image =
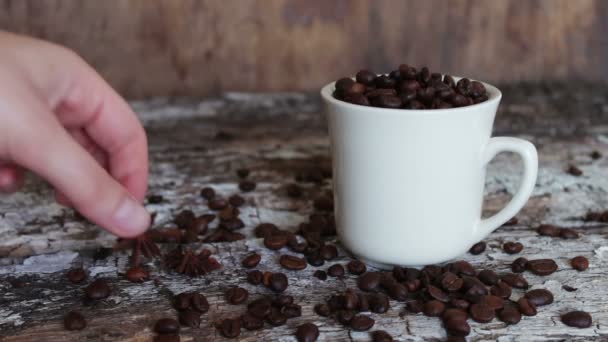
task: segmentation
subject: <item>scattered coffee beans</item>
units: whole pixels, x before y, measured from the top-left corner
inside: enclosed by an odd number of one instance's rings
[[[589,262],[587,258],[583,256],[577,256],[571,259],[571,265],[575,270],[580,271],[585,271],[589,266]]]
[[[512,262],[511,267],[512,272],[517,273],[521,273],[525,271],[527,266],[528,261],[526,258],[522,257],[516,259]]]
[[[562,228],[560,231],[560,237],[564,239],[576,239],[580,236],[579,235],[575,230],[568,228]]]
[[[519,310],[523,315],[530,316],[534,316],[537,314],[537,310],[536,305],[530,302],[527,298],[523,297],[521,297],[517,302]]]
[[[227,338],[235,338],[239,336],[240,334],[241,322],[240,318],[231,319],[227,318],[229,319],[224,319],[219,325],[219,329],[222,335]]]
[[[509,304],[511,305],[507,305],[502,309],[498,311],[498,318],[503,322],[509,324],[518,324],[521,319],[521,314],[517,307],[515,305]]]
[[[519,253],[523,250],[523,246],[521,243],[517,242],[505,242],[507,243],[503,244],[503,249],[505,253],[510,254],[515,254]]]
[[[375,322],[371,317],[364,315],[355,315],[350,321],[350,327],[355,331],[366,331],[370,329],[375,323]]]
[[[247,279],[250,284],[254,285],[258,285],[262,283],[262,279],[263,275],[261,271],[257,270],[253,270],[247,273]]]
[[[547,305],[553,303],[554,297],[553,299],[553,294],[549,291],[545,289],[535,289],[527,292],[524,296],[528,301],[528,302],[533,304],[537,307]]]
[[[318,279],[323,281],[327,280],[328,276],[326,272],[322,270],[316,270],[313,275],[314,277],[318,278]]]
[[[193,328],[197,328],[200,326],[201,318],[200,319],[201,314],[195,311],[191,310],[184,310],[186,311],[181,311],[179,314],[179,320],[180,324],[184,326]]]
[[[248,297],[248,292],[246,289],[239,287],[232,287],[226,291],[225,296],[226,301],[231,304],[236,305],[240,304],[246,301]]]
[[[560,316],[563,323],[571,327],[582,328],[589,328],[592,324],[592,317],[587,313],[583,311],[572,311]]]
[[[261,255],[260,255],[256,253],[252,253],[244,258],[241,262],[241,265],[246,268],[252,268],[256,267],[259,263],[261,259]]]
[[[282,255],[279,260],[280,265],[284,268],[290,270],[302,270],[306,268],[307,267],[307,263],[305,259],[291,255]]]
[[[149,273],[144,267],[140,266],[135,266],[130,268],[129,268],[126,273],[126,277],[130,282],[137,283],[141,283],[147,280],[149,280],[150,275]]]
[[[229,200],[229,204],[235,207],[240,207],[246,203],[245,199],[241,196],[237,194],[230,196],[228,202]]]
[[[210,200],[214,198],[216,194],[214,189],[210,187],[206,187],[202,189],[200,193],[201,197],[206,198],[204,199]]]
[[[239,182],[239,189],[244,192],[250,192],[256,189],[256,183],[252,181],[246,180]]]
[[[575,165],[571,164],[570,164],[567,169],[566,172],[574,176],[581,176],[583,173],[583,171]]]
[[[85,295],[86,293],[87,298],[94,300],[98,300],[107,298],[111,292],[110,288],[105,280],[101,279],[97,279],[90,284],[85,290]]]
[[[495,312],[493,308],[484,303],[477,303],[470,306],[469,312],[473,320],[480,323],[487,323],[493,320],[495,316]]]
[[[478,255],[482,253],[486,250],[486,243],[482,241],[475,243],[470,249],[469,252],[470,253],[474,255]]]
[[[445,305],[442,301],[436,300],[431,300],[423,304],[422,311],[426,316],[433,317],[438,317],[442,315],[445,309]]]
[[[560,234],[560,228],[554,225],[548,224],[541,224],[537,229],[538,234],[544,236],[554,237],[558,237]]]
[[[344,267],[340,264],[335,264],[329,267],[327,272],[329,276],[336,277],[343,277],[345,273]]]
[[[65,315],[63,321],[65,330],[71,330],[69,331],[77,330],[81,330],[85,328],[87,324],[86,321],[83,316],[79,313],[74,311],[70,311]]]
[[[537,259],[535,260],[529,260],[526,266],[527,270],[537,275],[542,276],[546,276],[551,274],[555,272],[558,268],[558,267],[554,260],[548,259]]]
[[[319,334],[319,330],[317,326],[313,323],[306,323],[299,326],[296,331],[295,335],[298,342],[314,342],[318,340]]]
[[[365,273],[367,269],[365,263],[362,262],[358,260],[351,260],[347,265],[348,272],[355,275],[359,275]]]
[[[258,318],[251,314],[252,313],[247,312],[241,316],[241,323],[243,327],[244,328],[251,331],[255,330],[259,330],[263,328],[264,324],[264,323],[263,319]]]
[[[288,280],[284,273],[272,273],[270,277],[270,281],[268,286],[272,291],[277,292],[283,292],[288,286]]]

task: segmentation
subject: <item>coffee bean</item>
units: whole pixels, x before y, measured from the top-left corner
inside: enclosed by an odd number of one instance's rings
[[[520,253],[523,249],[523,244],[522,244],[518,242],[505,242],[507,243],[503,244],[503,249],[505,253],[510,254],[515,254]]]
[[[559,233],[559,236],[563,239],[575,239],[579,238],[579,234],[574,230],[569,228],[562,228]]]
[[[451,104],[455,107],[459,107],[466,106],[468,105],[468,101],[466,97],[460,94],[454,94],[451,99]]]
[[[599,151],[595,150],[590,153],[590,157],[595,160],[602,158],[602,154]]]
[[[327,273],[325,271],[321,270],[316,270],[313,275],[314,277],[318,278],[318,279],[323,281],[327,280]]]
[[[503,224],[505,226],[512,226],[518,224],[519,221],[517,217],[515,216],[513,217]]]
[[[356,82],[352,84],[351,87],[346,90],[345,98],[351,95],[357,94],[360,95],[364,95],[362,94],[366,91],[366,87],[364,84],[357,82]]]
[[[150,274],[149,273],[144,267],[140,266],[136,266],[129,268],[126,273],[126,277],[130,282],[137,283],[141,283],[149,279]]]
[[[470,90],[471,94],[470,95],[474,97],[478,97],[486,95],[486,89],[483,83],[476,81],[472,81],[471,83]]]
[[[417,100],[412,100],[405,104],[404,108],[406,109],[415,110],[420,110],[425,109],[425,107],[423,103]]]
[[[358,285],[361,290],[366,291],[372,291],[376,289],[380,283],[381,278],[381,274],[378,272],[367,272],[360,276],[358,280]]]
[[[577,291],[577,288],[575,288],[571,286],[567,285],[563,285],[562,288],[563,289],[568,292],[572,292]]]
[[[487,323],[493,320],[495,316],[494,310],[485,303],[477,303],[470,306],[469,311],[471,318],[477,322],[482,323]]]
[[[326,304],[317,304],[316,306],[315,304],[314,310],[317,314],[323,317],[328,317],[331,313],[331,311],[328,305]]]
[[[571,164],[570,164],[567,169],[566,172],[570,174],[570,175],[577,176],[577,177],[582,175],[583,173],[583,171],[575,165]]]
[[[470,327],[466,320],[462,318],[451,318],[453,319],[446,320],[444,324],[446,330],[449,335],[460,336],[466,336],[470,334]]]
[[[524,296],[529,302],[533,304],[537,307],[547,305],[553,303],[554,297],[553,299],[553,294],[549,291],[545,289],[535,289],[527,292]]]
[[[370,91],[369,91],[365,94],[370,100],[374,100],[376,98],[380,96],[397,96],[397,93],[395,89],[374,89]]]
[[[419,81],[425,84],[429,82],[431,78],[429,69],[427,68],[429,67],[422,67],[419,73],[418,72],[418,77]]]
[[[288,286],[288,280],[284,273],[273,273],[270,278],[269,288],[273,291],[276,292],[283,292]]]
[[[267,298],[263,297],[252,302],[248,304],[247,312],[260,319],[264,319],[270,314],[272,306],[271,300]]]
[[[427,316],[432,317],[438,317],[442,315],[445,309],[445,305],[442,301],[436,300],[431,300],[423,304],[422,312]]]
[[[262,329],[264,326],[264,321],[261,319],[247,312],[241,316],[241,323],[242,327],[246,329],[251,331],[258,330]]]
[[[413,313],[418,313],[422,312],[424,303],[422,301],[418,300],[414,300],[407,303],[406,306],[409,311]]]
[[[214,198],[207,203],[209,209],[214,210],[221,210],[227,207],[229,203],[228,202],[228,201],[222,198],[216,198],[218,197]]]
[[[155,332],[159,334],[174,334],[178,333],[180,329],[180,325],[179,324],[176,320],[168,318],[162,318],[164,319],[160,319],[155,323],[154,330]]]
[[[446,302],[450,299],[449,298],[447,294],[437,287],[432,285],[428,285],[427,287],[427,291],[429,295],[433,298],[442,302]]]
[[[345,272],[344,267],[340,264],[335,264],[329,267],[327,272],[329,276],[336,277],[343,277]]]
[[[521,257],[516,259],[512,262],[511,267],[512,272],[517,273],[521,273],[525,271],[527,267],[528,260],[525,258]]]
[[[87,277],[87,273],[81,268],[75,268],[77,269],[72,269],[68,271],[66,275],[69,281],[74,284],[79,284],[85,281]]]
[[[452,270],[450,270],[458,275],[462,275],[475,276],[477,272],[476,271],[474,267],[468,262],[464,261],[460,261],[454,262],[452,265]]]
[[[252,181],[246,180],[244,180],[239,183],[239,189],[244,192],[250,192],[256,189],[256,183]]]
[[[351,260],[347,265],[348,272],[355,275],[359,275],[365,273],[366,271],[366,264],[358,260]]]
[[[270,314],[266,317],[266,321],[273,326],[280,326],[285,324],[287,320],[287,318],[280,310],[280,309],[272,307],[271,310]]]
[[[501,280],[508,284],[510,286],[516,288],[523,289],[527,289],[529,285],[528,284],[527,280],[521,276],[522,275],[511,273],[509,273],[502,276],[501,275]]]
[[[250,284],[255,285],[259,285],[262,281],[262,277],[263,275],[261,271],[257,270],[253,270],[247,273],[247,279]]]
[[[560,232],[560,228],[554,225],[548,224],[541,224],[537,229],[538,234],[542,236],[556,237],[559,236]]]
[[[350,324],[351,329],[355,331],[366,331],[370,329],[375,323],[374,319],[368,316],[364,315],[356,315],[351,319]]]
[[[236,318],[234,319],[224,319],[220,324],[220,331],[223,336],[227,338],[235,338],[239,336],[240,334],[241,322],[240,318]]]
[[[174,305],[177,310],[185,310],[189,308],[190,306],[190,302],[191,294],[189,293],[181,293],[176,296],[175,297],[174,301]]]
[[[181,229],[186,229],[191,223],[196,218],[194,214],[191,210],[183,210],[177,214],[174,219],[175,224]]]
[[[529,260],[526,266],[527,270],[537,275],[542,276],[546,276],[551,274],[555,272],[558,268],[558,267],[554,260],[548,259],[537,259],[535,260]]]
[[[225,296],[226,301],[231,304],[235,305],[240,304],[246,301],[248,297],[248,292],[246,289],[239,287],[231,287],[226,291]]]
[[[307,264],[306,260],[292,255],[282,255],[279,260],[280,265],[284,268],[288,269],[289,270],[302,270],[306,268]]]
[[[370,310],[375,313],[384,313],[389,310],[390,305],[388,297],[385,294],[381,293],[373,293],[375,294],[371,294],[368,296],[369,306]]]
[[[280,309],[282,314],[288,319],[294,318],[296,317],[300,317],[302,313],[301,312],[301,306],[296,304],[287,304]]]
[[[98,300],[106,298],[110,295],[111,291],[106,281],[102,279],[97,279],[90,284],[85,290],[85,295],[86,293],[87,298],[94,300]]]
[[[266,238],[267,236],[271,236],[276,234],[279,230],[279,228],[275,225],[271,223],[262,223],[257,226],[256,227],[254,231],[256,237],[259,238]]]
[[[376,79],[376,75],[370,71],[368,70],[360,70],[356,75],[356,81],[365,85],[369,86],[374,84],[374,80]]]
[[[420,289],[422,285],[421,281],[418,279],[414,279],[416,280],[412,280],[403,282],[404,285],[404,287],[405,285],[409,292],[414,292]]]
[[[398,90],[402,93],[415,92],[419,89],[420,89],[420,85],[418,81],[414,80],[404,80],[401,84]]]
[[[247,178],[249,176],[250,172],[250,170],[246,168],[241,168],[236,170],[236,173],[239,178]]]
[[[206,313],[209,309],[209,304],[205,296],[199,293],[190,293],[190,304],[193,310],[194,310],[200,313]]]
[[[261,255],[260,255],[256,253],[253,253],[249,255],[242,259],[241,264],[243,267],[248,268],[252,268],[256,267],[259,263],[261,259]]]
[[[485,270],[480,271],[478,275],[478,279],[484,283],[484,284],[489,286],[496,285],[500,279],[499,277],[494,271],[485,269]]]
[[[190,310],[184,310],[186,311],[181,311],[179,314],[179,321],[181,325],[188,327],[194,328],[198,328],[200,325],[201,320],[200,315],[200,313]]]
[[[87,325],[85,318],[79,313],[74,311],[70,311],[65,315],[63,319],[64,327],[67,330],[71,331],[76,330],[80,330],[84,329]]]
[[[328,244],[320,248],[319,252],[322,257],[326,260],[332,260],[336,258],[338,254],[338,253],[337,249],[335,245]]]
[[[464,281],[452,272],[447,272],[445,273],[444,273],[441,279],[441,285],[444,290],[451,292],[457,291],[461,288],[462,288]]]
[[[493,295],[485,295],[481,297],[480,303],[483,303],[490,307],[491,309],[496,310],[502,309],[504,306],[504,301],[501,297]]]
[[[582,271],[586,270],[589,266],[589,262],[588,259],[583,256],[577,256],[571,259],[571,265],[574,269],[578,271]]]
[[[246,203],[245,199],[241,196],[237,194],[230,196],[228,201],[230,202],[228,203],[234,207],[240,207]]]
[[[482,253],[486,250],[486,243],[482,241],[475,243],[471,248],[470,247],[469,253],[474,255],[478,255]]]
[[[352,78],[345,77],[336,81],[335,86],[336,92],[345,93],[355,82]]]
[[[451,319],[457,318],[460,319],[465,320],[468,318],[468,314],[465,310],[457,308],[449,308],[444,311],[444,312],[442,316],[443,321],[445,322]]]
[[[449,302],[450,306],[451,306],[454,308],[465,310],[466,310],[469,308],[470,304],[469,302],[463,299],[456,298],[452,298]]]
[[[571,327],[582,328],[589,328],[592,324],[592,317],[587,312],[581,311],[572,311],[560,316],[563,323]]]
[[[318,267],[323,265],[325,262],[324,258],[316,251],[317,252],[309,254],[306,258],[308,263],[312,266]]]
[[[395,80],[385,75],[382,75],[375,78],[374,83],[375,84],[377,88],[386,89],[390,89],[394,88],[396,83]]]
[[[394,341],[392,337],[392,336],[385,331],[381,330],[376,330],[371,333],[372,338],[372,342],[392,342]]]
[[[527,298],[523,297],[521,297],[517,302],[519,310],[523,315],[530,316],[534,316],[537,314],[537,310],[536,305],[530,302]]]
[[[521,314],[518,309],[515,305],[509,304],[511,305],[506,305],[504,308],[499,311],[498,312],[498,318],[503,322],[509,324],[518,324],[521,319]]]
[[[495,285],[491,287],[490,292],[492,295],[497,296],[501,298],[506,299],[510,298],[510,297],[512,293],[512,288],[506,282],[500,281]]]
[[[371,104],[377,107],[390,108],[399,108],[402,106],[402,102],[400,98],[401,97],[389,95],[382,95],[380,96],[375,97],[371,100]]]
[[[274,234],[276,235],[267,235],[264,239],[264,244],[268,249],[275,250],[279,250],[287,245],[288,239],[289,238],[285,235],[278,235]]]
[[[214,189],[210,187],[206,187],[202,189],[200,193],[201,197],[206,198],[204,199],[210,200],[214,198],[216,194]]]
[[[355,317],[355,311],[353,310],[339,310],[336,315],[336,319],[342,324],[346,326],[350,324],[351,320]]]
[[[319,334],[319,330],[317,326],[313,323],[305,323],[301,325],[296,329],[295,337],[296,336],[298,342],[314,342],[318,340]]]

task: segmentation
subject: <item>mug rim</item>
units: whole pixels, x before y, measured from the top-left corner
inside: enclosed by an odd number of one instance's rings
[[[477,81],[482,83],[486,88],[488,95],[488,100],[476,104],[460,107],[440,109],[416,109],[394,108],[389,108],[359,105],[340,100],[332,96],[335,86],[336,81],[327,84],[321,88],[320,94],[325,101],[339,106],[343,106],[347,108],[364,110],[376,114],[388,114],[411,115],[425,114],[423,115],[444,114],[450,112],[465,112],[471,109],[492,105],[499,102],[502,97],[502,92],[496,87],[488,83],[469,78],[472,81]],[[452,76],[456,82],[464,77]]]

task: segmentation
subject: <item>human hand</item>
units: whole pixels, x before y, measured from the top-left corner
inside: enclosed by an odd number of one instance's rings
[[[72,51],[54,44],[0,31],[0,130],[0,192],[14,192],[22,185],[24,169],[30,170],[48,181],[55,189],[56,200],[65,205],[72,206],[88,219],[115,234],[124,237],[138,236],[150,226],[150,216],[141,204],[146,193],[148,169],[147,140],[145,133],[136,116],[122,98],[85,62]]]

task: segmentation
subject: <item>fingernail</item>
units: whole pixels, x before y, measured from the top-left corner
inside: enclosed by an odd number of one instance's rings
[[[134,199],[126,196],[113,215],[114,223],[117,227],[119,232],[127,236],[135,236],[140,234],[147,230],[150,224],[150,214],[145,210],[143,206]]]

